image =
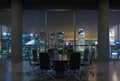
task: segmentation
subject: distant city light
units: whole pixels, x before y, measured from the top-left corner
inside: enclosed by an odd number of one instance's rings
[[[77,30],[85,30],[81,28],[79,29]]]
[[[35,43],[35,39],[34,39],[32,40],[31,40],[24,45],[34,45]]]
[[[33,33],[30,33],[30,36],[33,36]]]
[[[6,33],[9,35],[10,35],[10,33]]]
[[[95,41],[95,45],[99,44],[97,43],[99,42]]]
[[[2,34],[5,36],[8,34],[5,32]]]
[[[119,54],[116,52],[112,52],[112,56],[113,55],[115,56]]]

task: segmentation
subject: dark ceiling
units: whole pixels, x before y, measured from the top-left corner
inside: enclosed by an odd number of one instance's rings
[[[62,8],[77,9],[84,9],[93,10],[97,9],[97,5],[99,0],[22,0],[23,4],[23,9],[49,9]],[[10,9],[11,1],[12,0],[0,0],[0,8],[3,9]],[[120,9],[120,1],[118,0],[110,0],[110,9]],[[106,0],[102,0],[104,1]]]

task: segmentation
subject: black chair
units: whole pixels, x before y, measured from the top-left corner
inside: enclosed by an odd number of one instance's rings
[[[67,53],[68,59],[73,52],[73,49],[72,48],[68,48],[67,51]]]
[[[29,56],[29,61],[31,66],[36,66],[40,65],[39,60],[38,53],[37,55],[37,50],[33,49],[32,52],[32,57],[33,57],[31,61],[30,57],[30,53]]]
[[[65,78],[66,74],[65,73],[67,69],[66,68],[68,61],[69,60],[52,60],[52,61],[54,68],[53,68],[55,72],[55,78]]]
[[[40,64],[41,74],[40,72],[39,77],[43,76],[47,76],[52,79],[54,80],[55,79],[53,75],[54,71],[52,66],[50,62],[49,55],[48,53],[39,53]]]
[[[39,66],[40,64],[38,60],[40,59],[38,59],[37,50],[33,49],[35,50],[32,50],[32,54],[33,58],[32,59],[30,58],[31,54],[31,51],[28,52],[28,59],[30,67],[29,66],[29,71],[27,71],[28,76],[35,75],[39,74],[38,73]]]
[[[81,74],[79,70],[80,70],[80,59],[81,55],[80,52],[73,52],[75,53],[71,53],[68,65],[68,72],[67,70],[68,74],[68,78],[67,76],[66,80],[69,80],[70,78],[74,78],[78,80],[82,79],[81,78]]]
[[[89,72],[89,73],[93,75],[91,76],[94,76],[94,72],[93,74],[92,69],[93,58],[93,54],[91,54],[89,53],[89,49],[87,47],[84,51],[83,59],[81,60],[80,65],[82,69],[81,71],[85,72]]]
[[[35,49],[33,50],[32,51],[33,61],[36,62],[40,61],[39,60],[38,53],[37,55],[37,50]]]
[[[50,58],[54,58],[55,54],[54,56],[55,52],[54,49],[48,49],[48,53]]]
[[[89,57],[89,48],[85,48],[83,57],[83,61],[86,62],[88,61]]]
[[[80,66],[86,66],[84,65],[88,64],[89,58],[89,48],[85,48],[83,56],[84,57],[80,59],[81,63],[80,61]]]
[[[93,67],[92,69],[93,59],[93,54],[91,54],[87,64],[85,65],[86,69],[87,73],[88,72],[93,76],[94,76],[94,72],[92,71]]]

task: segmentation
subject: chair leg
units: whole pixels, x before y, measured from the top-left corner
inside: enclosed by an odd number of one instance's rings
[[[80,81],[81,78],[74,75],[74,74],[72,75],[71,75],[66,78],[66,81],[67,81],[71,78],[75,78],[76,80]]]
[[[54,76],[50,75],[52,74],[41,73],[43,74],[39,74],[38,78],[42,78],[40,77],[44,78],[41,76],[46,76],[46,77],[51,79],[54,80],[55,80]]]
[[[46,75],[49,77],[54,80],[56,79],[51,75]]]
[[[75,79],[78,79],[76,80],[80,81],[80,78],[76,76],[73,75]]]
[[[69,75],[66,79],[66,81],[68,81],[72,76],[73,75]]]

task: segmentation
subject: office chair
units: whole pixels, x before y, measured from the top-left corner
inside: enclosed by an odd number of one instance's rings
[[[87,69],[87,73],[88,72],[93,76],[94,76],[94,72],[92,70],[93,58],[93,54],[91,54],[89,60],[88,64],[86,65]]]
[[[83,60],[82,58],[80,63],[81,69],[81,71],[84,72],[90,72],[88,73],[92,74],[93,77],[94,75],[94,73],[92,71],[92,66],[93,58],[93,54],[91,54],[89,53],[89,49],[87,47],[84,51]]]
[[[39,61],[37,53],[37,50],[33,49],[35,50],[32,50],[32,54],[33,58],[31,60],[30,55],[31,52],[29,50],[28,54],[28,58],[29,64],[30,66],[28,71],[27,72],[28,77],[29,76],[38,74],[39,71],[38,70],[40,64]]]
[[[71,53],[68,65],[68,77],[67,75],[66,81],[70,79],[71,78],[75,78],[76,80],[80,80],[81,78],[81,74],[79,70],[80,70],[80,59],[81,55],[80,52],[73,52],[75,53]]]
[[[68,60],[61,60],[57,59],[59,60],[52,60],[52,61],[54,68],[53,68],[55,72],[55,78],[65,78],[66,76],[66,71],[67,71],[66,67],[68,63]]]
[[[32,50],[33,62],[39,62],[39,58],[37,52],[37,50],[35,49]]]
[[[41,68],[40,72],[41,71],[39,75],[39,78],[42,76],[46,76],[54,80],[55,79],[53,75],[54,71],[52,66],[50,62],[49,55],[48,53],[39,53],[40,65],[40,70]],[[42,77],[42,78],[43,78],[44,77]]]
[[[73,49],[72,48],[68,48],[70,49],[67,49],[67,53],[68,59],[70,56],[72,52],[73,54]]]
[[[48,53],[50,58],[54,58],[55,51],[53,50],[55,49],[48,49]]]

